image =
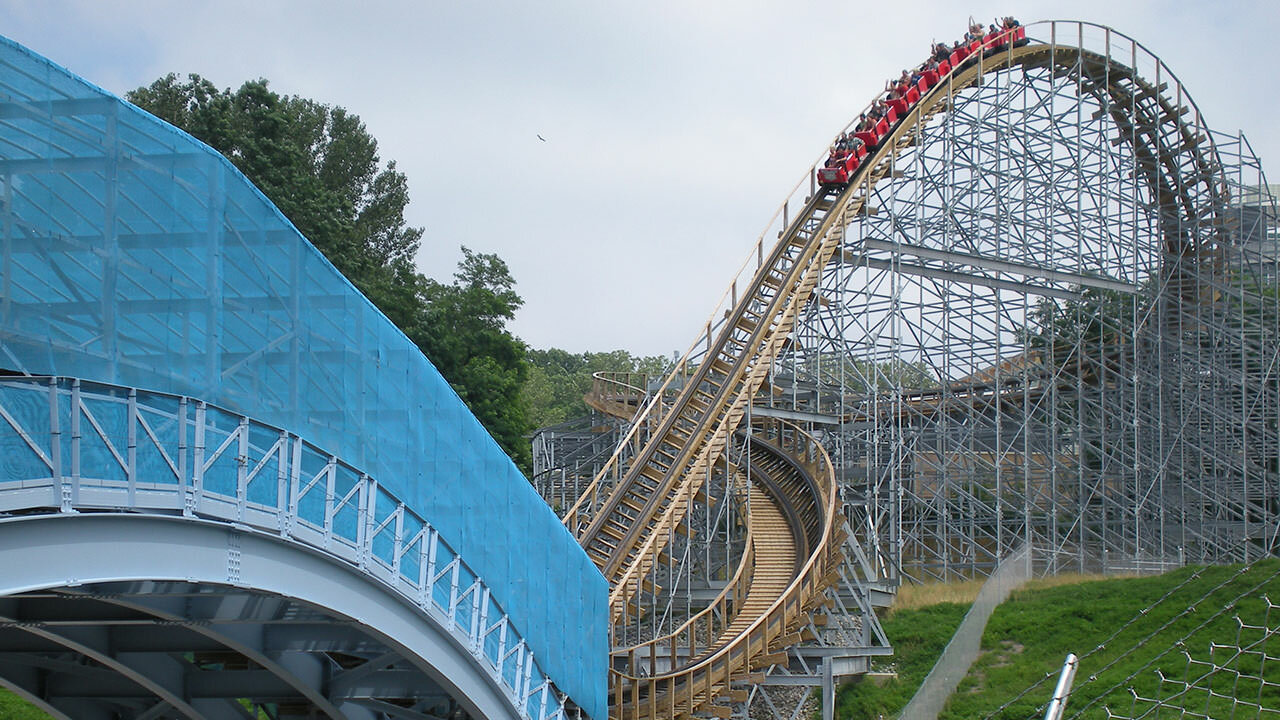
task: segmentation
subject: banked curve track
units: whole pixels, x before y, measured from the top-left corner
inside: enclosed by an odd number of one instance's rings
[[[629,647],[613,666],[611,681],[611,713],[623,717],[678,717],[694,713],[726,715],[729,704],[741,698],[729,687],[740,678],[741,667],[783,661],[786,648],[808,637],[801,629],[838,572],[843,531],[832,520],[837,514],[836,484],[830,460],[821,445],[798,426],[768,418],[751,424],[750,430],[736,433],[732,443],[746,464],[733,470],[737,481],[747,487],[748,504],[745,549],[736,572],[713,601],[674,630]],[[641,388],[627,387],[600,373],[587,402],[600,411],[627,418],[643,396]]]
[[[1106,100],[1122,142],[1129,142],[1139,162],[1135,169],[1157,200],[1168,255],[1193,260],[1213,251],[1213,237],[1195,237],[1182,229],[1225,205],[1215,150],[1195,108],[1170,72],[1158,63],[1153,81],[1141,77],[1126,60],[1057,41],[1061,23],[1042,23],[1050,39],[977,52],[931,87],[865,158],[846,187],[816,186],[766,257],[761,246],[758,268],[745,288],[733,287],[730,309],[707,325],[704,354],[689,352],[654,393],[597,378],[591,405],[632,421],[631,434],[563,519],[610,583],[610,618],[615,625],[641,593],[655,589],[649,578],[674,533],[679,532],[700,483],[736,441],[748,449],[751,510],[747,548],[732,580],[709,607],[672,634],[616,651],[611,676],[611,715],[617,719],[728,715],[728,705],[743,698],[732,686],[780,659],[783,650],[802,639],[801,630],[839,570],[842,543],[831,463],[817,441],[798,427],[776,423],[743,427],[751,403],[763,389],[770,367],[788,341],[800,310],[812,300],[824,268],[832,262],[856,262],[845,245],[845,229],[862,213],[874,212],[867,201],[878,182],[892,182],[898,154],[915,143],[923,126],[952,107],[955,94],[982,83],[986,74],[1017,69],[1045,68],[1083,92]],[[703,615],[727,618],[714,633]],[[1172,263],[1165,281],[1177,286],[1178,263]],[[621,449],[639,436],[646,438],[631,455]],[[817,527],[804,530],[794,519],[803,515]],[[702,644],[684,638],[696,631],[709,638]],[[1177,93],[1166,93],[1171,79]]]

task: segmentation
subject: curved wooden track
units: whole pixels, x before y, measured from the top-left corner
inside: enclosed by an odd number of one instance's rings
[[[834,472],[823,448],[806,433],[788,424],[769,420],[734,438],[749,458],[747,546],[736,573],[715,601],[671,633],[630,647],[624,655],[616,655],[611,672],[611,704],[615,716],[631,718],[671,718],[697,714],[725,715],[737,696],[732,686],[744,673],[784,661],[786,648],[807,638],[801,630],[808,622],[810,612],[824,601],[823,591],[833,580],[842,559],[839,548],[844,536],[830,521],[838,508]]]

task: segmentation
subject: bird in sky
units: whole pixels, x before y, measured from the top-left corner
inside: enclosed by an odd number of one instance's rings
[[[536,134],[537,138],[541,141],[546,143],[546,139],[542,136],[540,134]]]

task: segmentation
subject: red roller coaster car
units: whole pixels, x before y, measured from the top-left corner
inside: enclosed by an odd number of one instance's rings
[[[823,166],[817,169],[817,181],[824,186],[845,186],[851,181],[868,153],[876,147],[888,135],[899,119],[905,118],[927,93],[945,79],[948,74],[969,62],[1010,45],[1019,46],[1027,44],[1025,27],[1020,26],[995,32],[956,49],[949,58],[939,63],[936,71],[931,69],[923,71],[916,85],[908,89],[903,97],[888,101],[886,116],[881,118],[871,130],[852,133],[861,143],[856,151],[840,150],[833,151]]]

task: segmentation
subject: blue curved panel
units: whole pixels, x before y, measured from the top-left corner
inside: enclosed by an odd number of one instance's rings
[[[530,485],[423,355],[313,247],[233,165],[203,143],[6,39],[0,39],[0,221],[4,235],[0,271],[0,367],[32,374],[69,376],[196,397],[289,430],[365,470],[432,523],[494,592],[550,677],[592,717],[606,717],[607,587],[602,576]]]

